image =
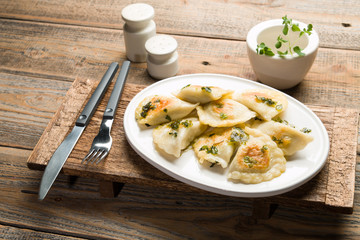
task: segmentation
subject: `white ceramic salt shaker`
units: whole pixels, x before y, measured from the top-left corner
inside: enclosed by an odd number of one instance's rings
[[[135,3],[127,6],[123,9],[121,14],[123,19],[125,22],[123,30],[126,49],[126,54],[128,59],[133,62],[146,62],[147,53],[145,49],[145,44],[148,39],[156,35],[156,23],[152,20],[154,16],[154,11],[153,7],[147,4],[141,3]]]
[[[177,41],[173,37],[166,35],[157,35],[147,40],[145,44],[145,48],[148,54],[147,59],[147,68],[148,72],[153,78],[158,79],[162,79],[175,76],[179,69],[178,62]]]

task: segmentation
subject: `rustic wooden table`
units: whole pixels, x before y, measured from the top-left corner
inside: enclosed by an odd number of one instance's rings
[[[152,175],[139,175],[125,184],[120,194],[116,198],[104,197],[108,195],[106,184],[114,185],[111,180],[128,180],[123,176],[112,176],[100,182],[86,174],[76,174],[78,169],[69,163],[68,172],[59,175],[47,198],[41,202],[36,199],[42,172],[28,169],[27,161],[54,115],[62,105],[72,84],[87,79],[85,86],[90,86],[100,79],[110,63],[114,61],[121,63],[126,59],[120,11],[127,5],[138,1],[12,0],[0,0],[0,221],[0,238],[7,239],[37,238],[42,239],[216,239],[266,238],[288,239],[290,234],[294,239],[325,237],[329,239],[355,239],[360,237],[359,160],[359,144],[353,131],[351,141],[342,147],[341,129],[337,131],[332,128],[341,124],[350,127],[358,123],[360,107],[360,3],[354,0],[348,1],[321,0],[317,1],[220,1],[216,0],[144,1],[154,7],[157,32],[171,35],[179,42],[180,68],[178,75],[196,73],[220,73],[256,80],[246,54],[245,37],[250,28],[261,21],[281,17],[285,15],[303,22],[312,23],[320,36],[320,48],[314,64],[304,81],[299,85],[285,92],[311,107],[318,113],[331,134],[332,149],[341,146],[340,152],[334,152],[333,160],[343,153],[357,158],[356,169],[343,185],[337,194],[353,194],[340,204],[336,198],[331,198],[331,187],[319,201],[335,208],[328,208],[320,204],[301,204],[301,199],[316,201],[313,196],[311,185],[298,195],[280,197],[270,201],[281,202],[270,219],[262,219],[274,205],[262,200],[228,197],[191,189],[156,172],[156,176],[165,181],[161,185],[143,184],[145,180],[152,179]],[[146,64],[132,64],[127,83],[128,93],[125,98],[130,101],[132,88],[140,89],[155,82],[146,72]],[[343,170],[332,168],[330,163],[327,180],[331,186],[338,184],[330,173]],[[353,146],[358,147],[358,153],[347,152]],[[169,182],[174,182],[173,187],[166,188]],[[299,198],[293,204],[285,202]],[[355,178],[355,185],[350,181]]]

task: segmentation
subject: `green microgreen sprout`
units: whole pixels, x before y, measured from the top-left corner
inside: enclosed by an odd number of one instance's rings
[[[275,55],[270,48],[266,46],[264,42],[263,42],[259,45],[257,45],[257,50],[256,48],[257,54],[269,56],[273,56]]]
[[[288,45],[287,49],[288,50],[282,51],[277,50],[277,54],[282,58],[283,58],[290,53],[292,56],[295,52],[298,56],[302,56],[306,55],[302,52],[303,50],[297,44],[296,46],[297,41],[305,34],[309,35],[309,37],[312,33],[313,27],[313,25],[308,23],[307,28],[303,28],[303,30],[300,29],[299,24],[295,23],[293,23],[292,19],[287,18],[287,14],[283,17],[282,18],[283,22],[282,23],[284,27],[283,28],[282,32],[283,36],[279,35],[277,38],[276,44],[275,45],[276,49],[280,49],[284,44]],[[257,54],[262,55],[270,56],[274,56],[276,54],[263,42],[259,44],[258,43],[256,50]],[[295,42],[291,43],[289,39],[284,38],[288,35],[290,29],[293,32],[299,32],[299,35]]]

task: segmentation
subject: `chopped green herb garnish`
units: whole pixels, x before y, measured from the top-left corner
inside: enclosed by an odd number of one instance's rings
[[[287,120],[283,119],[282,120],[279,116],[275,116],[277,117],[272,118],[273,121],[281,123],[289,126],[290,127],[295,128],[295,126],[289,123]]]
[[[285,121],[278,116],[275,117],[271,119],[276,122],[282,123]]]
[[[255,94],[256,99],[258,102],[262,102],[268,105],[269,106],[273,106],[271,107],[275,106],[277,102],[276,102],[269,98],[264,97],[260,97],[256,95]]]
[[[184,120],[186,121],[182,121],[181,124],[185,127],[187,128],[192,126],[193,124],[191,120]]]
[[[212,133],[208,136],[211,137],[215,135],[215,133]]]
[[[305,127],[300,130],[300,131],[304,133],[310,133],[312,130]]]
[[[267,145],[263,145],[261,149],[261,152],[264,153],[268,150],[268,146]]]
[[[171,121],[171,117],[168,115],[166,115],[165,118],[166,119],[169,121]]]
[[[147,115],[150,110],[154,110],[156,108],[155,104],[154,106],[150,100],[149,102],[142,107],[141,117],[146,118]]]
[[[172,135],[173,137],[177,137],[177,134],[179,134],[175,131],[171,131],[173,132],[169,132],[169,135]]]
[[[192,85],[190,84],[187,85],[181,88],[183,89],[188,87]]]
[[[249,138],[248,134],[242,129],[238,127],[234,127],[234,129],[231,134],[230,137],[230,143],[236,143],[243,144],[247,142]]]
[[[211,154],[215,155],[219,152],[218,151],[217,147],[213,146],[210,147],[210,149],[207,145],[203,145],[199,150],[200,151],[206,151],[207,154]]]
[[[273,135],[272,140],[278,144],[279,145],[283,144],[283,143],[282,139],[279,139],[274,136]]]
[[[180,121],[174,121],[169,124],[168,125],[171,129],[176,130],[179,128]]]
[[[167,108],[166,107],[165,109],[162,110],[166,113],[168,112]]]
[[[253,158],[248,156],[244,156],[243,161],[247,164],[249,168],[252,168],[254,164],[255,164],[259,163],[254,159]]]
[[[150,127],[151,125],[147,123],[145,123],[145,126]]]
[[[211,93],[212,91],[210,87],[201,87],[202,90],[206,92]]]
[[[281,111],[283,108],[282,104],[279,104],[275,106],[275,108],[277,111]]]
[[[223,108],[224,106],[224,104],[222,103],[217,103],[216,106],[218,108]]]
[[[220,119],[224,120],[228,118],[227,114],[223,113],[220,113]]]

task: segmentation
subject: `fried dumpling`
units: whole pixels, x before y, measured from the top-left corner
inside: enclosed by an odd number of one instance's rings
[[[221,99],[214,101],[208,103],[203,106],[199,106],[196,108],[200,121],[204,124],[209,125],[213,127],[228,127],[237,125],[245,122],[254,117],[255,117],[256,113],[252,111],[242,104],[234,100],[225,98],[226,99]]]
[[[246,90],[242,92],[237,92],[231,95],[233,99],[243,104],[252,110],[256,112],[263,118],[268,121],[269,121],[274,117],[280,113],[286,110],[288,106],[288,102],[284,94],[278,91],[266,89],[249,89],[251,90]]]
[[[241,182],[250,184],[254,184],[270,180],[281,175],[286,170],[286,160],[281,149],[277,147],[276,143],[272,141],[270,137],[258,130],[246,127],[245,132],[249,135],[249,139],[245,145],[240,145],[229,167],[228,179],[237,182]]]
[[[200,123],[200,121],[196,118],[187,118],[182,120],[176,120],[169,123],[164,124],[157,127],[153,130],[153,140],[156,145],[161,149],[167,153],[172,155],[176,157],[180,157],[182,150],[188,147],[193,140],[207,129],[207,126]]]
[[[237,147],[241,144],[245,144],[248,138],[247,134],[239,127],[232,127],[230,128],[216,128],[211,131],[204,134],[194,143],[193,147],[198,160],[202,164],[205,160],[213,164],[211,165],[219,165],[223,168],[227,167],[233,154]]]
[[[156,125],[174,120],[180,119],[186,116],[196,108],[197,104],[191,104],[187,102],[181,100],[173,96],[166,96],[152,95],[154,96],[149,96],[143,99],[139,104],[135,111],[135,118],[138,123],[148,125]]]
[[[232,90],[225,90],[221,88],[217,87],[210,86],[191,85],[189,84],[172,94],[174,94],[174,95],[182,100],[192,103],[198,103],[203,104],[212,101],[220,99],[224,95],[232,92]]]
[[[260,124],[257,128],[264,133],[270,136],[271,138],[278,146],[284,153],[284,155],[291,155],[300,150],[304,149],[307,145],[309,143],[313,140],[312,136],[306,133],[300,131],[288,125],[281,123],[273,121],[268,121],[270,122],[265,122]]]

